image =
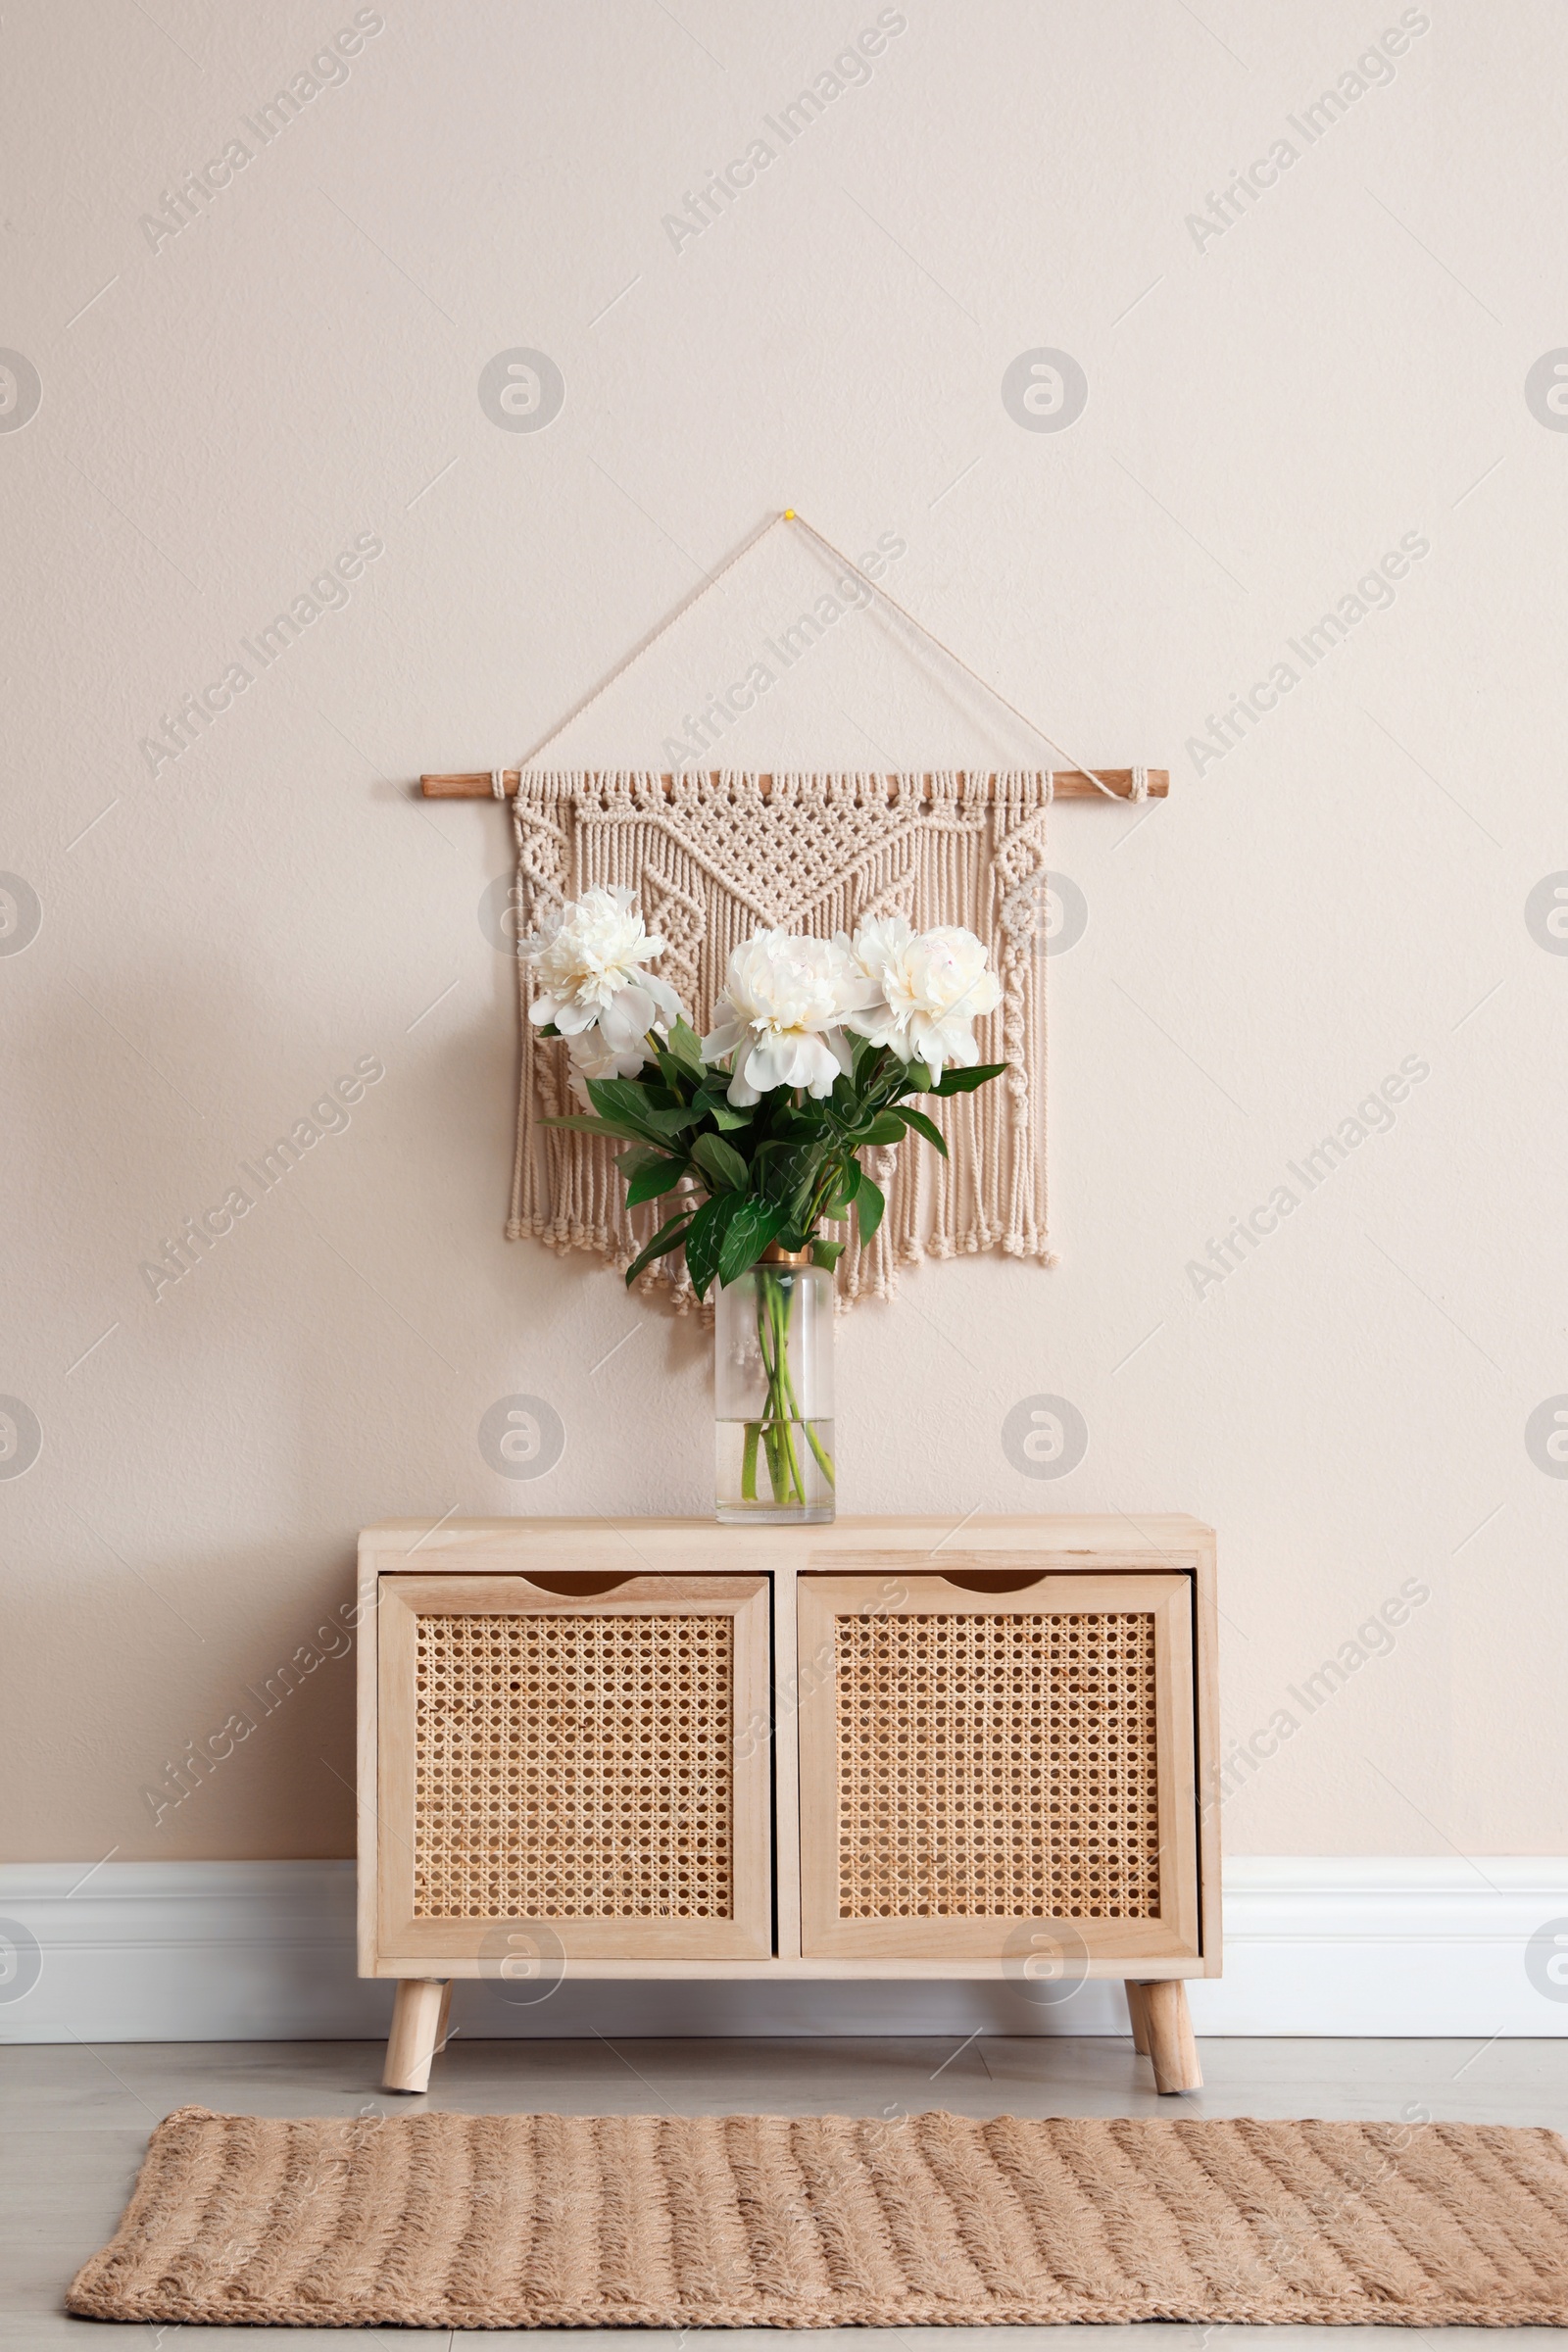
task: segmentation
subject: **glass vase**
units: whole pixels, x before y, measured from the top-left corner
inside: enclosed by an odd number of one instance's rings
[[[715,1307],[716,1516],[724,1524],[819,1524],[834,1518],[833,1341],[833,1275],[800,1255],[774,1250],[737,1280],[717,1290]]]

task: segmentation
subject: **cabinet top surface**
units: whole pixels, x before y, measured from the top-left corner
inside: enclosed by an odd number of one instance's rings
[[[363,1530],[360,1541],[363,1553],[418,1555],[421,1566],[437,1567],[441,1554],[487,1552],[579,1554],[584,1552],[657,1555],[662,1562],[706,1553],[726,1563],[788,1564],[871,1552],[926,1555],[938,1566],[944,1557],[1023,1550],[1079,1551],[1145,1557],[1210,1547],[1214,1531],[1190,1514],[1020,1514],[849,1516],[824,1525],[798,1528],[722,1526],[708,1518],[513,1517],[386,1521]]]

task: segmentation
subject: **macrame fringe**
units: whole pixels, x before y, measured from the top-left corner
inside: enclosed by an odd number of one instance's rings
[[[764,924],[830,936],[874,914],[905,913],[917,929],[963,923],[988,943],[1004,991],[999,1008],[976,1024],[981,1060],[1007,1062],[1006,1077],[975,1093],[924,1103],[948,1139],[949,1160],[916,1144],[870,1152],[867,1168],[889,1199],[885,1220],[866,1250],[843,1228],[837,1303],[895,1297],[902,1266],[992,1250],[1051,1266],[1058,1261],[1047,1239],[1045,959],[1046,816],[1054,794],[1051,772],[775,773],[765,798],[756,773],[679,774],[671,793],[653,770],[527,769],[511,806],[517,857],[514,895],[519,1059],[516,1133],[508,1239],[535,1238],[554,1250],[594,1251],[623,1270],[669,1210],[668,1201],[629,1213],[608,1142],[542,1124],[571,1108],[564,1047],[540,1037],[527,1016],[532,991],[521,944],[548,911],[597,883],[636,889],[648,925],[670,943],[658,967],[706,1027],[733,947]],[[640,1278],[638,1289],[687,1314],[697,1302],[684,1267],[664,1262]]]

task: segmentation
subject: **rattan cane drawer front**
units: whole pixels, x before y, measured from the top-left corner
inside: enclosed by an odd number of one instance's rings
[[[837,1616],[838,1871],[841,1918],[1152,1918],[1160,1911],[1153,1616],[1149,1611],[982,1614],[934,1609],[913,1614]]]
[[[734,1730],[733,1622],[727,1615],[671,1612],[612,1616],[580,1608],[576,1613],[419,1613],[417,1628],[415,1826],[415,1915],[458,1919],[728,1919],[732,1913]]]
[[[1189,1583],[1183,1576],[1051,1577],[1016,1593],[976,1595],[936,1577],[905,1579],[892,1598],[869,1579],[808,1576],[801,1584],[801,1655],[823,1663],[802,1704],[802,1856],[806,1952],[809,1955],[998,1956],[1028,1947],[1028,1921],[1069,1921],[1084,1951],[1186,1954],[1196,1934]]]
[[[766,1580],[629,1578],[611,1597],[564,1599],[512,1578],[388,1578],[381,1612],[382,1872],[396,1880],[392,1949],[480,1953],[503,1944],[506,1923],[541,1923],[567,1955],[724,1956],[766,1951],[766,1762],[738,1738],[766,1690]]]

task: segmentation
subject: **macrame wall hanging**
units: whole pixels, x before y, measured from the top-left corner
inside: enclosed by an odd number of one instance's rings
[[[1162,771],[1054,770],[781,773],[543,768],[528,761],[518,770],[421,778],[427,796],[510,798],[516,852],[514,920],[520,945],[548,910],[595,884],[624,884],[638,891],[646,923],[669,943],[657,967],[684,1000],[700,1032],[707,1026],[733,947],[762,925],[830,936],[873,914],[905,912],[916,929],[962,923],[987,943],[1004,987],[1001,1004],[975,1027],[982,1060],[1007,1062],[1007,1076],[989,1090],[927,1103],[948,1139],[951,1158],[892,1147],[868,1156],[889,1210],[867,1251],[849,1234],[838,1276],[842,1299],[893,1296],[902,1264],[990,1250],[1053,1264],[1047,1218],[1045,961],[1048,899],[1046,813],[1055,796],[1139,800],[1169,789]],[[528,1019],[532,977],[519,953],[516,968],[520,1042],[515,1152],[508,1234],[628,1263],[663,1210],[627,1210],[609,1144],[543,1123],[571,1108],[564,1045],[541,1037]],[[683,1310],[693,1301],[683,1265],[664,1260],[641,1279]],[[1042,731],[943,645],[941,651],[1049,744]],[[772,520],[794,523],[852,573],[855,566],[792,512]],[[541,751],[619,675],[624,662],[535,748]],[[875,583],[866,584],[926,638],[931,634]]]

